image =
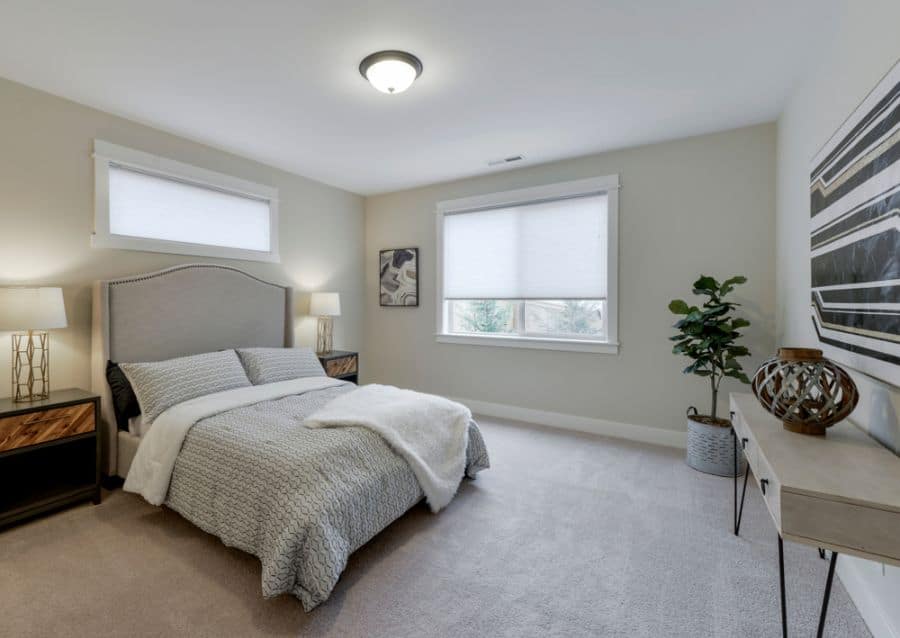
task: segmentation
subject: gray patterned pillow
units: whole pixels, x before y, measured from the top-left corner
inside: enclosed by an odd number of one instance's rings
[[[193,398],[226,390],[251,385],[234,350],[221,351],[152,362],[119,364],[132,386],[140,406],[145,424],[151,424],[164,411],[174,405]]]
[[[254,385],[264,384],[310,376],[324,376],[325,372],[315,353],[310,348],[260,348],[237,349],[237,352],[249,378]]]

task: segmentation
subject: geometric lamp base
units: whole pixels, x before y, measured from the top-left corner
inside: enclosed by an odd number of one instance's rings
[[[14,402],[24,402],[40,400],[49,398],[49,334],[45,331],[30,330],[24,333],[13,333],[12,338],[12,394]]]
[[[326,355],[332,353],[333,324],[331,316],[319,316],[317,323],[317,340],[316,353],[322,355]]]

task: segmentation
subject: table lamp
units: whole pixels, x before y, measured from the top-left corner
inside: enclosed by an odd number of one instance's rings
[[[317,333],[317,344],[316,348],[318,354],[327,354],[332,351],[333,317],[341,314],[339,293],[329,292],[316,292],[311,294],[310,303],[310,315],[318,316]]]
[[[27,288],[23,287],[0,287],[0,331],[17,331],[12,334],[12,397],[15,402],[35,401],[49,398],[49,335],[47,330],[67,327],[62,288],[54,287]]]

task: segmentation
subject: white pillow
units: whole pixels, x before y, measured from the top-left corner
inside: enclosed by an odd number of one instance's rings
[[[226,390],[251,385],[235,351],[226,350],[154,362],[124,363],[118,364],[131,384],[141,409],[143,426],[148,428],[161,413],[170,407],[193,398]]]
[[[237,349],[237,352],[250,380],[254,385],[258,385],[305,377],[318,376],[325,376],[325,372],[316,354],[310,348],[270,348],[260,347],[254,348]]]

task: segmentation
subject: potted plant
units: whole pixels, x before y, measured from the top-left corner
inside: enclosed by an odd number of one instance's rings
[[[746,282],[746,276],[735,276],[721,283],[712,277],[703,275],[693,285],[693,293],[705,298],[701,305],[689,305],[686,301],[678,299],[671,301],[668,307],[671,312],[682,317],[673,325],[679,332],[669,339],[676,342],[672,350],[674,354],[687,356],[693,361],[682,372],[707,378],[710,385],[711,401],[709,414],[701,415],[695,407],[688,408],[688,428],[687,461],[691,467],[704,472],[725,476],[734,476],[734,443],[731,437],[729,420],[718,417],[717,404],[720,383],[727,377],[750,383],[738,359],[750,355],[749,349],[737,343],[741,335],[740,330],[750,325],[748,320],[734,315],[739,304],[725,299],[736,286]]]

